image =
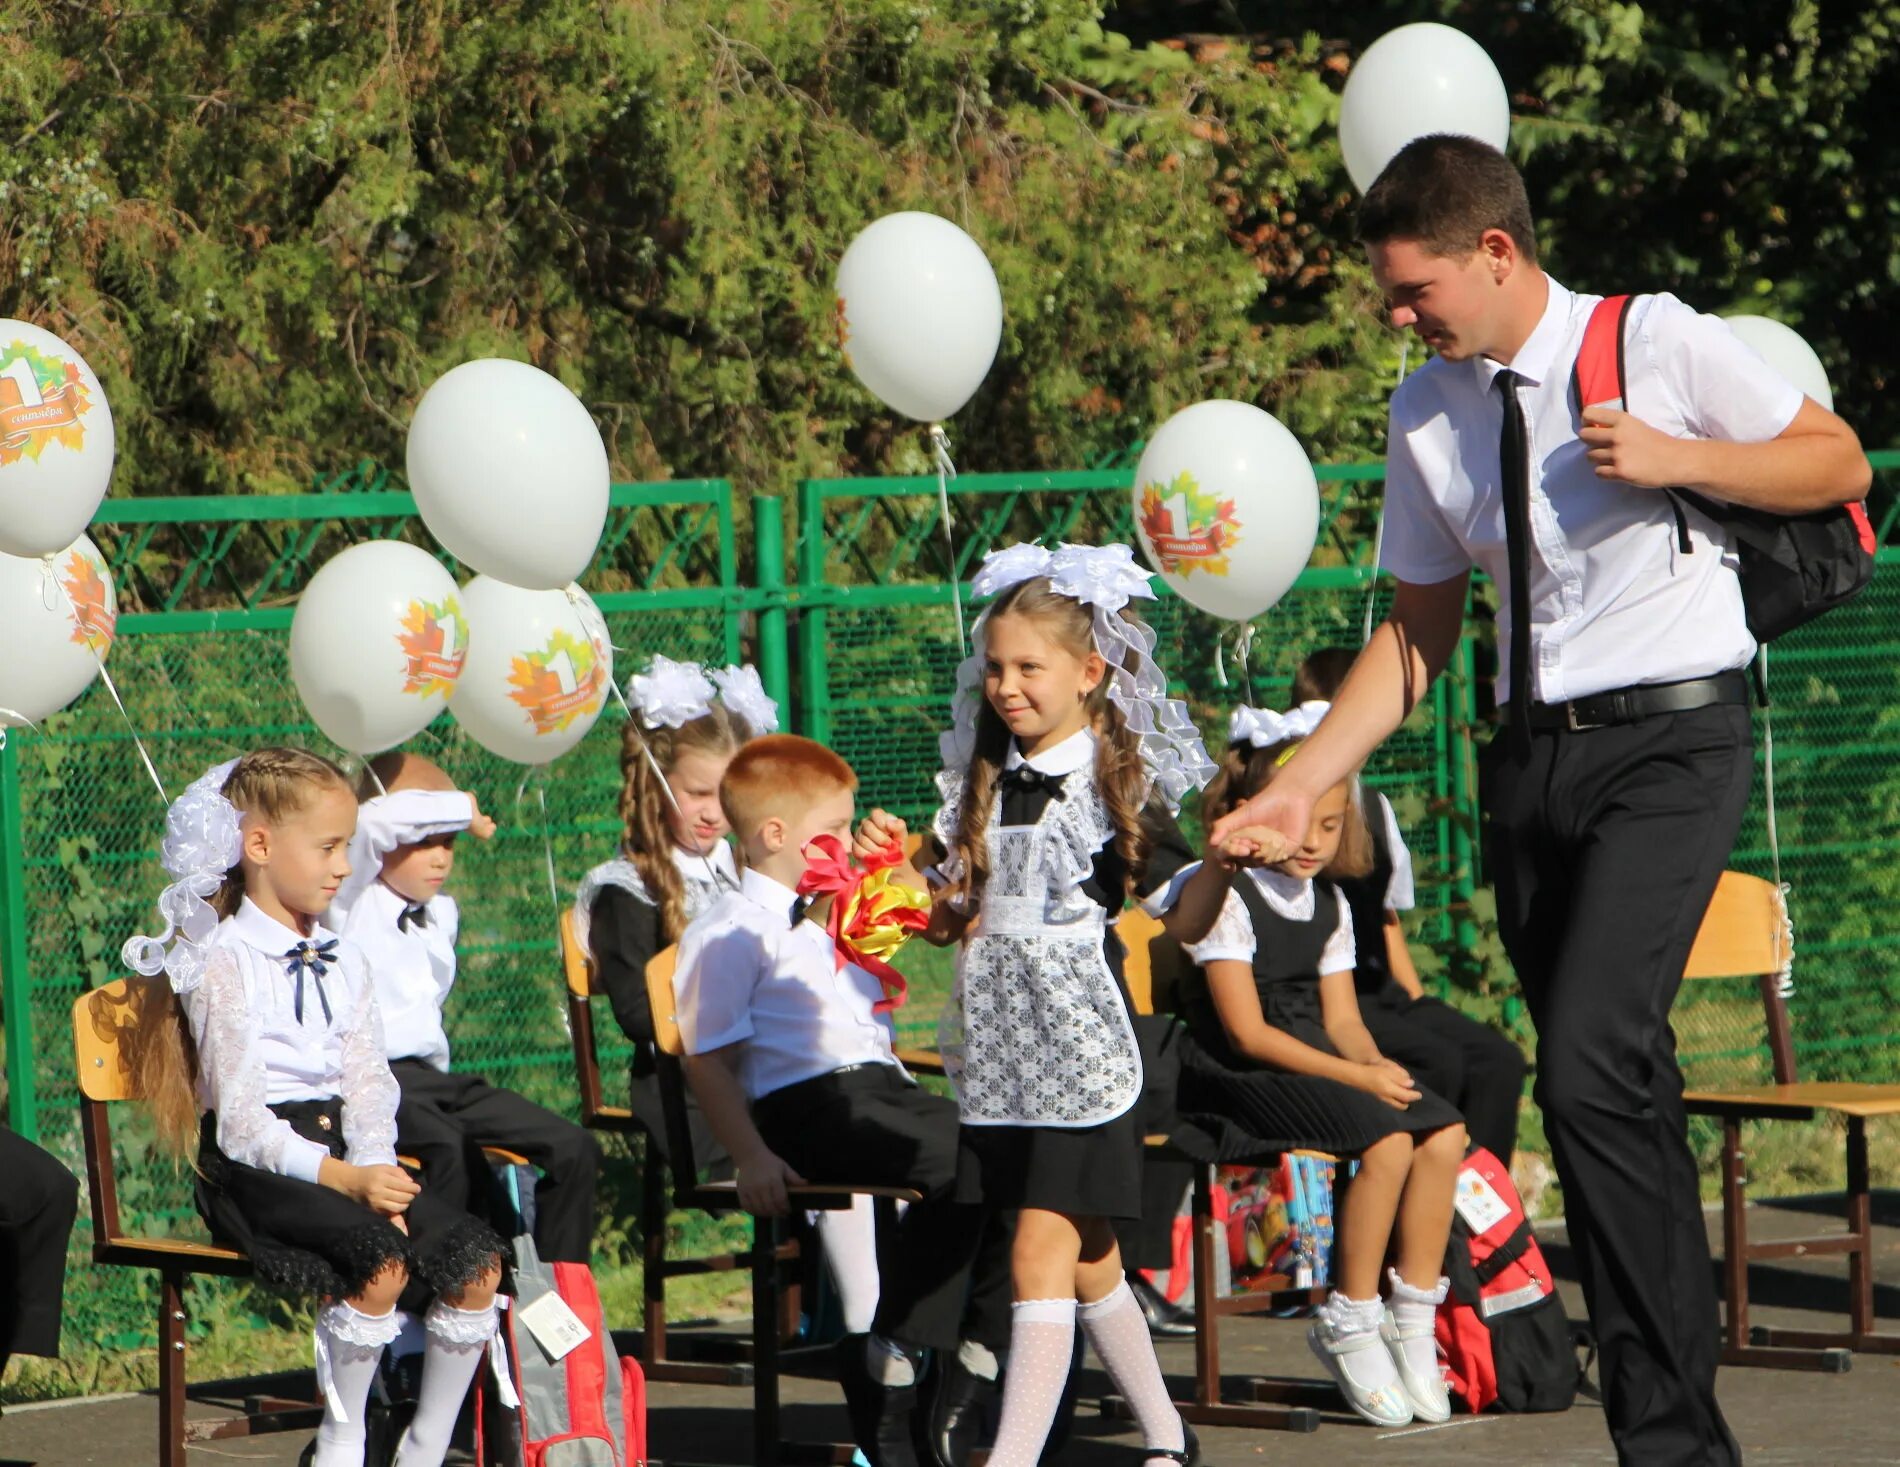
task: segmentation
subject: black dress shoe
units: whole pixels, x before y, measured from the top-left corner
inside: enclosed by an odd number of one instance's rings
[[[866,1336],[861,1333],[842,1336],[834,1346],[838,1376],[844,1395],[853,1440],[873,1467],[920,1467],[914,1442],[918,1397],[917,1386],[887,1387],[872,1379],[865,1365]]]
[[[1165,1449],[1144,1448],[1147,1458],[1162,1457],[1182,1463],[1186,1467],[1202,1467],[1202,1458],[1198,1439],[1191,1426],[1183,1420],[1184,1447],[1178,1451]]]
[[[1129,1285],[1141,1309],[1152,1338],[1188,1338],[1196,1332],[1192,1313],[1162,1296],[1147,1280],[1137,1275],[1129,1275]]]
[[[930,1413],[929,1454],[936,1467],[966,1467],[972,1451],[992,1444],[1000,1417],[1001,1389],[999,1381],[979,1376],[966,1369],[951,1351],[941,1355]]]

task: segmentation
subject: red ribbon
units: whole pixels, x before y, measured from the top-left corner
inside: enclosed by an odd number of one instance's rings
[[[838,968],[850,961],[876,977],[886,994],[872,1006],[875,1013],[889,1013],[906,1004],[908,996],[906,979],[884,960],[861,949],[854,939],[863,934],[862,911],[853,914],[860,919],[847,928],[846,916],[861,885],[871,873],[896,866],[905,859],[901,843],[892,841],[869,858],[863,867],[854,867],[849,851],[836,836],[819,835],[808,844],[807,851],[816,850],[795,889],[799,896],[832,898],[825,928],[832,940]],[[928,912],[899,908],[885,914],[884,922],[914,932],[928,926]]]

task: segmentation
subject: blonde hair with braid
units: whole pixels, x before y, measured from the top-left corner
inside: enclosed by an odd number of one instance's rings
[[[661,942],[676,942],[685,925],[685,885],[672,853],[677,843],[670,819],[673,805],[661,776],[670,776],[682,754],[699,751],[715,758],[730,758],[754,734],[747,722],[715,702],[707,713],[676,727],[641,730],[633,720],[625,725],[622,738],[621,767],[623,780],[618,810],[623,824],[623,848],[659,913]]]

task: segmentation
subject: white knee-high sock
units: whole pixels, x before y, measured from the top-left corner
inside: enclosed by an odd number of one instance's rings
[[[1167,1391],[1146,1321],[1125,1277],[1107,1297],[1078,1306],[1077,1316],[1088,1342],[1135,1415],[1147,1447],[1179,1452],[1186,1445],[1183,1422]]]
[[[1010,1348],[1004,1379],[1002,1415],[996,1440],[989,1457],[990,1467],[1036,1467],[1055,1417],[1071,1365],[1077,1308],[1074,1298],[1018,1301],[1013,1305]]]
[[[383,1350],[401,1331],[401,1316],[395,1309],[383,1315],[367,1315],[342,1300],[321,1307],[316,1318],[315,1347],[319,1384],[326,1401],[326,1413],[317,1433],[314,1467],[362,1467],[366,1445],[365,1424],[367,1400]]]
[[[475,1310],[460,1310],[439,1300],[430,1307],[424,1321],[428,1336],[416,1414],[400,1445],[397,1456],[398,1467],[439,1467],[446,1453],[459,1411],[474,1375],[497,1329],[497,1312],[494,1304]]]
[[[819,1213],[817,1227],[827,1266],[838,1294],[846,1334],[862,1334],[870,1331],[880,1296],[873,1199],[859,1194],[849,1210],[827,1210]]]

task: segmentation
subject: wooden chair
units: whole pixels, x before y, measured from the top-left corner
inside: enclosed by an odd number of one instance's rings
[[[93,1258],[99,1264],[152,1269],[158,1273],[159,1463],[164,1467],[186,1467],[186,1443],[317,1427],[323,1416],[322,1402],[255,1395],[243,1397],[243,1414],[231,1420],[186,1422],[186,1328],[185,1287],[191,1275],[249,1276],[253,1269],[244,1254],[206,1241],[129,1235],[121,1224],[109,1105],[141,1099],[122,1046],[138,1019],[129,985],[165,980],[121,979],[81,995],[72,1007],[74,1050],[94,1233]]]
[[[1789,960],[1791,939],[1781,892],[1769,881],[1732,871],[1723,873],[1683,975],[1689,980],[1754,979],[1763,1005],[1774,1084],[1684,1094],[1688,1113],[1719,1118],[1723,1125],[1722,1159],[1725,1308],[1724,1364],[1791,1369],[1846,1370],[1853,1351],[1900,1355],[1900,1334],[1876,1333],[1873,1297],[1873,1248],[1866,1122],[1871,1117],[1900,1115],[1900,1084],[1802,1083],[1797,1079],[1789,1019],[1778,976]],[[1846,1123],[1846,1232],[1750,1243],[1747,1232],[1742,1124],[1749,1120],[1809,1120],[1818,1112],[1841,1117]],[[1850,1328],[1842,1332],[1748,1328],[1748,1266],[1751,1261],[1843,1253],[1848,1257]]]
[[[1287,1288],[1220,1297],[1215,1294],[1216,1249],[1226,1247],[1225,1235],[1215,1216],[1213,1197],[1216,1167],[1193,1162],[1190,1253],[1193,1288],[1195,1371],[1192,1398],[1174,1400],[1184,1420],[1216,1426],[1310,1432],[1320,1426],[1319,1408],[1339,1406],[1338,1392],[1330,1381],[1248,1378],[1240,1387],[1250,1400],[1235,1402],[1227,1400],[1220,1369],[1219,1328],[1221,1319],[1323,1302],[1325,1288]],[[1177,943],[1167,936],[1161,921],[1133,907],[1120,916],[1115,927],[1125,947],[1124,978],[1137,1012],[1146,1014],[1171,1008],[1172,994],[1189,962]],[[1160,1135],[1145,1140],[1149,1159],[1188,1161]],[[1117,1397],[1103,1401],[1103,1410],[1119,1415],[1129,1414]]]
[[[753,1291],[752,1349],[754,1398],[752,1463],[757,1467],[774,1467],[781,1463],[851,1463],[856,1448],[850,1443],[793,1443],[780,1441],[779,1419],[780,1331],[783,1309],[785,1251],[781,1245],[782,1219],[754,1217],[750,1256]],[[737,1181],[700,1182],[687,1112],[682,1040],[678,1026],[673,980],[678,948],[668,947],[653,958],[647,969],[648,990],[656,1037],[656,1070],[670,1145],[676,1206],[714,1211],[737,1208]],[[920,1201],[920,1193],[904,1188],[861,1184],[829,1184],[788,1187],[794,1210],[845,1210],[859,1194],[881,1199],[880,1205]]]
[[[605,1104],[591,1000],[603,994],[595,967],[577,939],[573,908],[561,914],[560,934],[567,993],[567,1011],[575,1062],[582,1124],[598,1131],[642,1137],[643,1147],[639,1209],[643,1263],[643,1327],[637,1354],[647,1378],[662,1382],[739,1385],[752,1383],[752,1368],[744,1362],[670,1358],[665,1287],[668,1279],[737,1270],[750,1266],[746,1257],[731,1253],[693,1257],[671,1257],[668,1247],[669,1202],[666,1172],[657,1143],[628,1107]],[[788,1256],[796,1256],[796,1243],[787,1243]],[[712,1346],[715,1341],[694,1340],[694,1346]]]

